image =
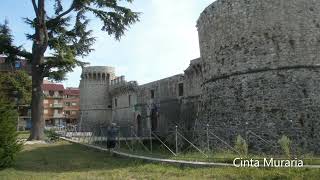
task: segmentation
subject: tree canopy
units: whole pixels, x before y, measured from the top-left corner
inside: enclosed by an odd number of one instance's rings
[[[31,80],[29,76],[26,72],[22,71],[14,71],[16,72],[0,73],[0,95],[3,99],[8,101],[17,100],[16,103],[21,105],[30,104],[31,100]]]
[[[120,6],[118,0],[73,0],[70,6],[66,10],[62,5],[62,0],[56,0],[53,7],[54,11],[54,15],[51,17],[45,17],[45,27],[47,32],[44,37],[47,41],[44,45],[48,47],[53,53],[49,56],[45,57],[45,61],[41,65],[43,76],[58,81],[63,80],[67,72],[70,72],[75,66],[82,66],[86,64],[85,62],[80,62],[77,58],[86,56],[93,51],[92,46],[96,39],[92,35],[92,30],[88,28],[89,23],[88,14],[90,13],[96,16],[103,24],[101,30],[106,31],[108,35],[114,36],[115,39],[120,40],[129,26],[139,20],[138,16],[139,12],[134,12],[124,6]],[[40,8],[41,3],[39,0],[37,6],[34,0],[33,3],[35,10],[36,18],[25,18],[25,22],[35,29],[39,23],[39,17],[41,13]],[[37,39],[36,34],[27,34],[27,38],[38,44]],[[133,0],[123,0],[131,3]]]
[[[92,29],[89,28],[89,13],[102,22],[101,30],[118,40],[122,37],[127,29],[133,24],[139,21],[139,13],[133,11],[124,5],[128,3],[132,3],[133,0],[72,0],[69,6],[65,7],[62,0],[52,0],[52,5],[45,0],[31,0],[35,17],[28,17],[24,18],[25,22],[35,31],[31,34],[27,34],[27,38],[33,42],[32,48],[32,52],[28,52],[20,46],[16,46],[11,43],[13,38],[6,22],[0,26],[0,52],[8,53],[8,60],[13,62],[18,55],[29,60],[32,65],[32,100],[31,104],[32,128],[31,134],[29,139],[34,140],[43,139],[44,120],[43,117],[43,104],[42,87],[43,79],[47,78],[59,81],[63,80],[68,72],[72,71],[74,67],[86,65],[85,63],[79,60],[79,57],[84,57],[93,51],[92,46],[96,40],[92,35]],[[49,55],[45,57],[45,52],[49,49],[50,51]],[[47,15],[47,11],[55,12]]]

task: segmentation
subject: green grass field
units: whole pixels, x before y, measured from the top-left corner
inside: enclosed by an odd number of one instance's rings
[[[30,132],[28,131],[19,131],[18,134],[18,139],[28,139],[30,135]]]
[[[138,160],[115,157],[106,152],[101,152],[78,145],[62,141],[57,143],[48,145],[31,145],[25,146],[23,151],[18,155],[16,163],[12,168],[5,169],[0,171],[0,179],[13,179],[11,180],[26,179],[85,179],[267,179],[319,179],[320,175],[320,169],[267,169],[245,168],[199,168],[179,167],[171,165],[148,163]]]

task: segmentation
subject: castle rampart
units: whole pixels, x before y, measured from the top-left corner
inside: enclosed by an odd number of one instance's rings
[[[320,133],[320,72],[320,53],[320,1],[306,0],[218,0],[208,7],[201,15],[198,21],[198,25],[201,56],[203,67],[203,72],[201,120],[202,125],[209,124],[213,132],[232,144],[238,134],[247,139],[251,149],[267,151],[275,150],[275,146],[282,135],[286,135],[293,140],[294,146],[304,151],[319,152]],[[264,139],[270,140],[274,146],[269,145],[257,138],[247,134],[252,131]]]

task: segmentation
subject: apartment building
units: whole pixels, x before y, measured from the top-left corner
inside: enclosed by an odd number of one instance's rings
[[[65,89],[63,85],[50,82],[51,81],[44,80],[42,88],[43,88],[44,99],[43,102],[43,115],[45,122],[45,126],[50,126],[65,125],[70,123],[74,124],[78,122],[79,117],[80,105],[79,107],[80,99],[80,92],[79,88],[67,88]],[[25,58],[20,58],[13,64],[6,61],[7,55],[3,54],[0,54],[0,76],[2,72],[3,73],[13,72],[21,70],[26,72],[31,76],[31,65]],[[17,104],[17,108],[19,112],[19,116],[17,130],[23,130],[30,129],[32,125],[30,104]]]
[[[64,91],[64,96],[63,100],[64,104],[64,109],[63,109],[66,119],[65,119],[67,124],[75,124],[78,122],[80,114],[79,115],[80,109],[80,92],[79,88],[66,88]]]
[[[18,57],[18,58],[13,64],[9,62],[6,61],[6,60],[8,56],[4,54],[0,54],[0,72],[11,72],[15,71],[22,70],[26,72],[30,75],[31,75],[31,64],[25,59],[21,57]]]
[[[51,126],[64,125],[66,124],[65,120],[66,118],[63,111],[64,104],[63,106],[64,90],[65,90],[63,85],[61,84],[56,84],[45,81],[42,86],[44,98],[43,103],[44,110],[43,108],[43,114],[46,126]]]

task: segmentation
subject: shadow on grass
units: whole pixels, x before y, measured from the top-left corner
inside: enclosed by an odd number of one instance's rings
[[[119,169],[129,167],[136,167],[143,164],[143,162],[138,160],[129,159],[125,159],[120,157],[115,157],[107,152],[103,152],[88,148],[80,145],[61,142],[57,144],[47,145],[38,145],[26,146],[24,151],[20,152],[18,156],[15,164],[14,169],[18,170],[40,172],[56,172],[81,171],[104,170]]]

